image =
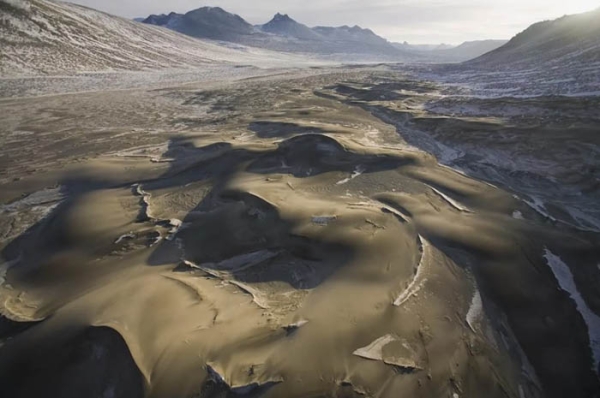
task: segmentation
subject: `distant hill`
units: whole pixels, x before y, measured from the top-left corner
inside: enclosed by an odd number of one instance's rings
[[[8,2],[0,0],[0,75],[4,77],[27,74],[49,74],[115,70],[153,70],[163,68],[188,68],[225,63],[241,63],[248,64],[259,62],[269,63],[283,55],[263,50],[246,48],[236,49],[183,35],[160,27],[143,24],[73,4],[42,0],[12,0]]]
[[[456,46],[444,44],[432,45],[413,45],[406,43],[393,43],[394,47],[407,51],[418,53],[426,60],[430,62],[459,63],[476,58],[486,53],[494,50],[507,43],[507,40],[481,40],[479,41],[468,41]]]
[[[467,41],[456,47],[448,49],[443,49],[435,50],[434,52],[441,60],[449,62],[461,62],[473,59],[496,49],[507,43],[507,40],[481,40],[477,41]]]
[[[393,48],[393,46],[385,39],[377,35],[369,29],[364,29],[358,26],[348,27],[350,26],[342,26],[340,27],[315,27],[314,30],[330,40],[340,42],[352,42]]]
[[[340,54],[350,55],[355,54],[382,60],[395,61],[402,61],[418,58],[418,56],[394,47],[391,43],[369,30],[357,26],[351,27],[346,26],[338,27],[319,27],[311,28],[294,20],[287,15],[278,13],[268,22],[263,25],[252,26],[242,18],[217,7],[203,7],[184,14],[152,15],[145,19],[144,23],[162,26],[194,37],[231,42],[256,47],[287,52],[311,53],[329,56]],[[365,60],[360,57],[356,60]]]
[[[594,11],[576,15],[567,16],[551,21],[536,23],[517,35],[503,46],[468,63],[468,65],[498,69],[521,69],[546,65],[560,65],[564,67],[568,65],[585,65],[600,64],[600,8]]]
[[[428,51],[445,50],[457,47],[456,45],[451,45],[443,43],[439,44],[410,44],[407,42],[402,43],[392,43],[395,47],[413,51]]]

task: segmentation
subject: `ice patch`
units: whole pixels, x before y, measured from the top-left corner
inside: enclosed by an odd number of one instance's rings
[[[540,199],[532,196],[530,201],[523,199],[524,202],[537,212],[545,217],[550,219],[553,221],[558,221],[554,217],[549,214],[547,209],[546,209],[545,205]]]
[[[14,266],[20,261],[20,257],[16,259],[8,262],[2,262],[0,265],[0,286],[4,285],[6,281],[6,276],[9,270]]]
[[[133,239],[137,236],[136,235],[132,233],[128,233],[128,234],[121,235],[114,243],[116,244],[120,244],[122,242],[127,239]]]
[[[571,207],[566,207],[565,209],[576,222],[577,225],[569,222],[557,219],[550,214],[544,204],[539,198],[531,197],[531,200],[520,199],[524,202],[538,213],[547,218],[555,222],[558,222],[582,231],[600,232],[600,220],[585,214],[579,210]]]
[[[428,243],[426,240],[419,236],[422,247],[422,253],[420,261],[417,268],[417,272],[415,276],[411,282],[408,286],[398,297],[394,302],[393,305],[397,307],[402,305],[412,297],[416,295],[420,291],[427,279],[423,278],[426,250],[428,250]]]
[[[593,312],[588,306],[578,290],[572,274],[569,267],[563,262],[561,258],[552,253],[548,248],[545,248],[545,252],[544,256],[548,264],[559,283],[561,289],[568,293],[572,299],[576,304],[577,308],[587,325],[591,348],[594,360],[594,366],[593,371],[597,373],[600,362],[600,317]]]
[[[367,359],[378,360],[383,360],[383,348],[388,344],[397,340],[397,337],[390,335],[386,335],[372,342],[372,343],[365,347],[360,348],[354,351],[353,354]]]
[[[358,166],[355,170],[350,177],[347,178],[337,182],[336,185],[343,185],[347,183],[352,180],[361,175],[365,172],[365,170],[362,166]]]
[[[321,226],[326,226],[333,222],[337,220],[337,216],[315,216],[311,218],[312,222],[312,223]]]
[[[516,219],[520,220],[524,220],[523,214],[519,211],[514,211],[512,215],[513,218]]]
[[[584,213],[580,210],[572,207],[567,207],[566,210],[570,215],[579,225],[579,229],[596,232],[600,232],[600,220],[594,217]]]
[[[353,352],[354,355],[367,359],[381,361],[388,365],[396,366],[407,369],[414,370],[422,369],[420,362],[414,349],[410,346],[408,342],[396,336],[388,334],[377,339],[367,346],[358,349]],[[392,349],[388,350],[385,348],[393,343]]]
[[[181,230],[183,226],[183,222],[181,220],[177,219],[171,219],[167,222],[169,222],[169,226],[171,227],[166,238],[166,240],[171,241],[175,238],[176,234]]]
[[[471,330],[475,333],[476,331],[475,327],[483,315],[483,305],[481,296],[479,291],[476,290],[471,303],[470,307],[466,316],[466,321]]]
[[[458,210],[462,212],[471,212],[471,210],[457,201],[451,198],[437,189],[428,185],[427,186],[440,196],[453,207]]]
[[[288,335],[294,332],[300,328],[301,327],[307,324],[309,322],[306,320],[302,319],[294,323],[284,326],[283,328],[288,334]]]
[[[0,207],[1,212],[13,212],[32,207],[41,206],[46,206],[55,204],[63,199],[60,186],[55,188],[51,188],[38,191],[28,195],[22,199]]]

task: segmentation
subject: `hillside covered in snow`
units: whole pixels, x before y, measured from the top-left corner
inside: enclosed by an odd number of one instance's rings
[[[300,61],[299,57],[275,53],[269,51],[241,46],[224,45],[183,35],[168,29],[132,21],[73,4],[42,0],[0,0],[0,74],[4,77],[19,75],[53,74],[115,70],[153,70],[167,68],[188,68],[225,63],[236,64],[271,65],[281,63],[289,65]]]

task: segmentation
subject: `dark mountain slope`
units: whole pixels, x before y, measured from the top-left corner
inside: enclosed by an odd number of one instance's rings
[[[290,18],[287,14],[284,15],[277,13],[272,20],[260,27],[262,31],[282,36],[292,37],[303,40],[314,40],[323,41],[324,37],[305,25],[301,24]]]
[[[150,24],[163,26],[190,36],[230,42],[256,47],[279,51],[290,52],[309,53],[335,57],[341,54],[350,60],[363,61],[367,59],[395,61],[405,61],[419,56],[396,48],[385,39],[377,35],[369,29],[363,29],[357,26],[352,27],[344,26],[335,28],[331,27],[322,27],[310,28],[294,20],[287,15],[277,13],[271,21],[263,25],[253,26],[237,15],[231,14],[218,7],[205,7],[189,12],[183,15],[174,13],[167,15],[151,15],[144,22]],[[360,57],[352,57],[353,53]]]

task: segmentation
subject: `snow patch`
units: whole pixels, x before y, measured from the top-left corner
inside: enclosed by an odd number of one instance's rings
[[[336,185],[343,185],[347,183],[352,180],[361,175],[366,171],[363,166],[357,166],[355,170],[350,177],[347,178],[337,182]]]
[[[573,301],[576,303],[577,308],[587,325],[591,348],[594,360],[594,364],[593,371],[597,373],[600,362],[600,317],[593,312],[588,306],[578,290],[572,274],[567,264],[563,262],[561,258],[554,254],[546,247],[544,256],[548,264],[559,283],[561,289],[568,293]]]
[[[289,334],[293,333],[294,332],[300,328],[308,323],[308,321],[303,319],[300,320],[294,323],[284,326],[283,329]]]
[[[176,234],[183,228],[183,223],[181,220],[177,219],[170,219],[167,224],[171,227],[166,238],[166,240],[171,241],[175,238]]]
[[[471,303],[470,307],[466,316],[466,321],[471,330],[475,333],[477,324],[483,316],[483,305],[481,296],[479,291],[476,290]]]
[[[362,358],[384,362],[385,364],[411,370],[420,370],[422,367],[415,351],[406,340],[401,339],[397,336],[388,334],[377,339],[367,346],[355,350],[352,354]],[[393,344],[390,350],[385,348]]]
[[[3,286],[6,281],[6,276],[8,272],[10,269],[18,264],[20,260],[20,256],[19,258],[6,262],[2,262],[0,265],[0,286]]]
[[[60,186],[59,187],[46,189],[32,193],[19,200],[0,207],[1,212],[13,212],[22,210],[28,208],[39,206],[50,206],[62,201],[63,197],[61,192],[62,188]]]
[[[457,201],[453,199],[439,190],[435,188],[428,185],[427,186],[440,196],[448,203],[453,207],[458,210],[462,212],[471,212],[471,210]]]
[[[338,216],[313,216],[311,220],[313,224],[315,224],[321,226],[326,226],[333,222],[337,220]]]
[[[119,244],[124,241],[130,239],[135,239],[136,235],[132,233],[128,233],[128,234],[121,235],[118,239],[116,239],[114,243],[117,244]]]
[[[512,215],[513,218],[516,219],[520,220],[524,220],[524,218],[523,214],[519,211],[514,211]]]
[[[412,297],[416,295],[420,291],[427,279],[423,277],[425,270],[425,260],[426,252],[429,246],[428,242],[423,238],[419,236],[420,241],[422,246],[422,253],[420,261],[417,267],[417,272],[415,276],[411,282],[408,286],[397,298],[392,304],[397,307],[401,306]]]

